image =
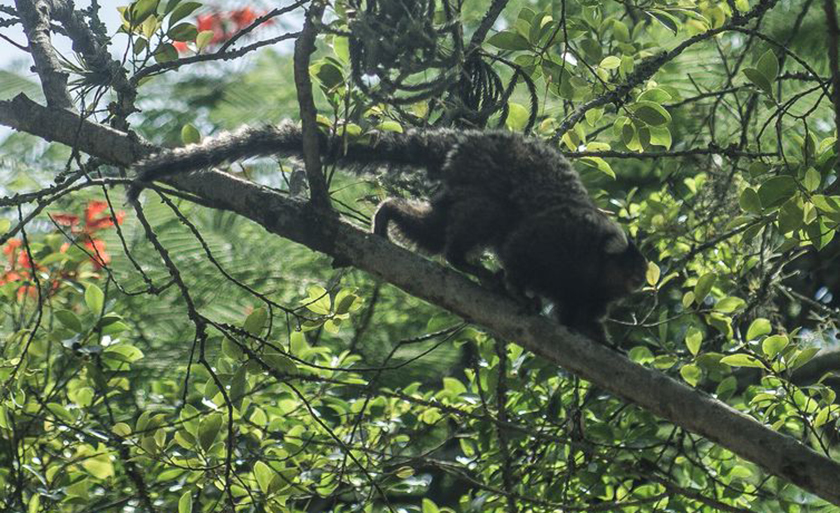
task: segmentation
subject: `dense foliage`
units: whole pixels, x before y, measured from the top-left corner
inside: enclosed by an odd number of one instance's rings
[[[172,195],[146,191],[141,211],[123,204],[123,169],[21,131],[0,143],[0,241],[4,253],[0,273],[0,500],[8,511],[567,511],[829,511],[833,506],[709,441],[600,390],[515,345],[349,267],[333,268],[330,258],[268,233],[250,221]],[[836,460],[840,409],[835,403],[840,295],[836,122],[827,45],[838,43],[822,8],[810,0],[481,2],[336,0],[313,25],[318,47],[309,65],[321,129],[363,138],[373,130],[402,131],[412,126],[505,127],[547,139],[567,152],[595,198],[621,222],[651,261],[646,287],[614,309],[607,325],[617,352],[683,381]],[[110,64],[98,62],[80,46],[64,62],[76,108],[85,115],[163,146],[190,143],[220,130],[299,117],[288,27],[301,27],[307,2],[266,10],[257,5],[232,9],[179,0],[140,0],[120,8],[123,22]],[[420,178],[345,174],[327,155],[324,170],[333,206],[343,217],[365,228],[378,201],[389,195],[421,196],[434,187]],[[229,172],[299,196],[300,162],[260,159],[232,164]],[[44,100],[26,63],[1,72],[0,99],[23,93]],[[77,15],[94,41],[108,41],[95,4]],[[0,33],[26,20],[20,8],[1,7]]]

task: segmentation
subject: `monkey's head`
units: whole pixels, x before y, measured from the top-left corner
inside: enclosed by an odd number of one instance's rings
[[[610,300],[618,299],[629,294],[638,289],[645,283],[648,264],[645,258],[636,246],[623,232],[610,235],[604,246],[605,253],[603,263],[601,278],[602,290]]]

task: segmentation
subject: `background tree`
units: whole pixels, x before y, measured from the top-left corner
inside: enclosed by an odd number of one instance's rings
[[[19,0],[0,9],[0,37],[26,60],[1,73],[0,122],[14,130],[0,144],[3,343],[0,358],[0,499],[9,511],[532,511],[829,511],[840,504],[837,482],[838,250],[837,121],[840,117],[836,8],[832,2],[767,0],[595,2],[301,1],[281,7],[204,5],[198,2],[142,0],[121,7],[123,42],[111,44],[97,2],[83,8],[58,0]],[[423,196],[435,188],[420,174],[384,170],[362,178],[335,165],[338,149],[318,147],[318,129],[349,138],[441,126],[529,131],[566,151],[599,204],[625,226],[651,261],[647,287],[611,312],[612,349],[598,345],[435,262],[365,233],[373,208],[385,195]],[[258,159],[153,185],[136,208],[123,203],[133,163],[165,146],[189,143],[223,129],[273,122],[300,117],[304,132],[303,161]],[[61,56],[52,38],[69,37],[75,54]]]

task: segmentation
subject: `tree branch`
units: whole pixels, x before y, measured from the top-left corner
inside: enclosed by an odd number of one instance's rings
[[[794,439],[775,431],[724,403],[654,370],[640,366],[610,349],[569,330],[542,316],[522,313],[519,305],[508,298],[487,290],[460,274],[368,233],[333,215],[255,184],[218,171],[207,171],[173,178],[172,182],[181,188],[203,198],[211,206],[237,213],[260,224],[270,232],[347,262],[375,277],[389,282],[410,294],[446,309],[489,330],[497,336],[510,340],[604,389],[694,433],[701,435],[765,469],[836,505],[840,505],[840,489],[837,485],[840,464],[818,453]],[[0,101],[0,123],[50,140],[77,145],[79,150],[121,165],[129,165],[152,148],[112,129],[81,119],[66,111],[42,107],[20,96],[12,101]],[[66,132],[66,117],[77,118],[71,124],[80,130]],[[52,119],[51,123],[31,123],[35,119]]]
[[[314,52],[318,26],[324,13],[325,5],[321,0],[313,0],[308,11],[300,37],[296,40],[294,55],[294,77],[297,93],[302,124],[302,146],[303,158],[310,188],[310,200],[314,206],[325,209],[331,208],[326,180],[322,170],[316,116],[317,112],[312,92],[312,85],[309,73],[310,56]]]
[[[114,104],[116,116],[112,119],[112,126],[121,130],[128,130],[127,117],[137,110],[135,106],[137,92],[135,87],[128,80],[126,71],[118,60],[113,59],[107,48],[107,41],[98,40],[96,35],[80,14],[73,9],[73,3],[56,5],[53,15],[62,25],[73,42],[73,50],[83,55],[91,69],[97,72],[106,74],[109,78],[109,84],[117,93],[117,100]]]
[[[67,89],[68,74],[62,70],[50,39],[50,24],[51,4],[45,0],[16,0],[16,6],[29,43],[29,50],[34,62],[36,71],[40,77],[43,91],[48,105],[54,107],[72,109],[73,104]]]

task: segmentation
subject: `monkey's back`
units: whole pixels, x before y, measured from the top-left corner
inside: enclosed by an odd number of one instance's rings
[[[557,149],[540,140],[505,131],[467,131],[459,135],[457,144],[451,149],[444,164],[442,179],[448,191],[455,196],[483,195],[513,206],[523,213],[539,211],[559,205],[595,208],[577,173]]]

